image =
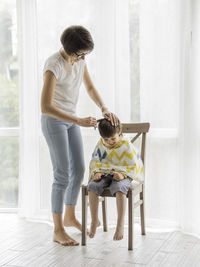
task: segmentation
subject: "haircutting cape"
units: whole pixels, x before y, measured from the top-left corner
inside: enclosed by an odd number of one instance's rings
[[[126,177],[130,177],[131,179],[139,182],[144,180],[143,162],[142,161],[141,156],[137,151],[133,144],[132,144],[130,140],[122,136],[121,135],[118,142],[114,147],[105,144],[102,138],[99,140],[92,155],[92,158],[89,165],[89,180],[90,182],[93,176],[96,172],[101,172],[106,174],[111,173],[115,171],[121,173]]]

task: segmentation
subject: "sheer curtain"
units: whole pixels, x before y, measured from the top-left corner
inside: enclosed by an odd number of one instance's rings
[[[198,73],[200,60],[199,56],[199,33],[200,5],[198,1],[180,0],[142,0],[140,4],[140,111],[141,122],[148,121],[152,124],[147,139],[146,168],[146,211],[147,227],[170,229],[182,229],[187,232],[199,235],[200,212],[198,206],[200,195],[199,166],[199,94],[199,77]],[[42,85],[42,70],[45,59],[60,48],[59,37],[65,27],[72,24],[81,24],[89,29],[94,37],[95,45],[95,50],[87,59],[88,68],[94,83],[108,107],[120,117],[122,121],[130,121],[130,110],[131,100],[127,103],[130,93],[130,83],[128,13],[128,1],[121,0],[101,1],[66,1],[48,1],[48,11],[46,8],[47,0],[40,1],[25,0],[17,2],[22,15],[19,22],[23,26],[21,30],[21,46],[22,70],[21,80],[22,92],[22,136],[21,141],[20,204],[19,215],[27,218],[51,220],[50,203],[50,197],[52,178],[52,168],[48,148],[42,135],[40,127],[40,97]],[[86,94],[83,86],[77,111],[80,116],[101,116],[99,110]],[[98,137],[97,133],[92,129],[82,129],[86,164],[87,169],[91,154]],[[109,222],[113,222],[116,218],[116,213],[112,206],[114,200],[109,200],[110,215]],[[81,199],[79,195],[77,214],[81,216]],[[87,182],[88,169],[85,176]]]
[[[180,156],[181,156],[180,166],[181,174],[181,213],[180,222],[181,228],[188,232],[190,232],[200,236],[200,211],[199,207],[200,199],[200,123],[200,91],[199,93],[200,81],[199,75],[200,63],[200,2],[196,0],[190,2],[185,0],[185,3],[183,17],[183,22],[184,34],[182,34],[182,54],[186,56],[183,57],[183,66],[181,74],[182,84],[182,104],[181,123],[183,134],[181,150]],[[190,24],[190,28],[186,26]],[[189,13],[190,8],[191,12]]]
[[[35,55],[30,62],[29,68],[37,66],[36,76],[32,77],[30,72],[24,66],[22,75],[22,106],[24,105],[22,122],[24,131],[21,140],[22,148],[21,152],[20,197],[20,205],[19,214],[28,218],[37,219],[51,220],[50,201],[51,186],[53,178],[52,166],[47,145],[40,128],[40,96],[43,83],[42,74],[43,65],[46,58],[60,49],[60,35],[65,28],[73,24],[82,25],[89,29],[93,37],[95,45],[95,49],[86,59],[86,60],[91,77],[96,87],[109,109],[117,114],[124,121],[130,121],[130,102],[129,98],[130,92],[129,42],[128,11],[129,1],[105,1],[95,1],[91,0],[83,1],[77,0],[59,1],[59,5],[55,0],[51,0],[35,1],[30,0],[22,2],[18,2],[20,17],[19,22],[22,26],[22,33],[21,37],[30,35],[31,45],[27,39],[21,38],[21,42],[26,50],[21,53],[21,59],[25,58],[28,62],[30,52]],[[80,117],[89,116],[94,116],[98,118],[102,116],[99,109],[92,101],[87,94],[83,85],[80,91],[80,98],[78,103],[77,112]],[[86,167],[85,182],[88,180],[89,162],[94,147],[99,137],[97,132],[92,129],[81,128],[83,137]],[[77,207],[77,215],[81,217],[81,205],[79,196]],[[25,90],[28,86],[34,99],[32,103],[28,96],[29,92]],[[32,87],[29,87],[28,80],[31,75]],[[31,23],[24,23],[28,17]],[[33,104],[33,109],[30,109],[30,103]],[[117,22],[120,27],[115,26]],[[26,61],[25,66],[29,66]],[[29,140],[29,145],[25,140]],[[48,10],[45,8],[48,4]],[[30,148],[31,154],[28,153]]]
[[[141,70],[141,121],[147,120],[151,122],[151,130],[147,144],[148,146],[146,178],[146,202],[147,224],[150,226],[168,228],[177,228],[196,235],[200,236],[200,212],[198,205],[200,198],[200,183],[199,164],[200,160],[199,145],[199,119],[200,115],[199,106],[200,102],[199,91],[199,77],[198,73],[200,60],[199,51],[199,35],[200,5],[199,1],[191,1],[187,0],[183,1],[156,1],[152,0],[150,1],[141,1],[140,30]]]
[[[161,227],[177,228],[179,223],[179,197],[180,193],[179,184],[178,149],[179,137],[179,112],[180,80],[180,20],[181,16],[180,11],[181,6],[179,1],[162,1],[152,0],[150,1],[141,1],[140,6],[140,80],[141,121],[149,121],[151,124],[151,129],[148,135],[147,147],[146,172],[146,213],[149,225]]]

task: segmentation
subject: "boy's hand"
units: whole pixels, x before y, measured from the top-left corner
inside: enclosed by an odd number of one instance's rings
[[[95,173],[95,174],[92,179],[93,181],[97,181],[101,179],[101,176],[104,174],[102,173],[99,172]]]
[[[124,178],[123,174],[116,172],[111,173],[113,174],[113,178],[116,180],[123,180]]]

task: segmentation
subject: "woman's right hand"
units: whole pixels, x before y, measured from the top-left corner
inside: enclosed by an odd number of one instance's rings
[[[92,117],[88,117],[84,118],[80,118],[79,117],[78,122],[77,124],[84,127],[95,127],[96,129],[97,125],[97,121],[96,118]]]

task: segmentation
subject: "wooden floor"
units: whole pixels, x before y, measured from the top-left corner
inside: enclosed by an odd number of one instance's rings
[[[87,239],[87,246],[83,248],[80,244],[78,247],[64,247],[52,241],[52,226],[44,223],[29,222],[23,219],[19,219],[16,214],[6,214],[0,213],[0,266],[23,266],[30,267],[35,266],[39,267],[44,266],[72,267],[87,266],[112,267],[110,266],[124,267],[135,266],[140,267],[142,266],[163,267],[167,266],[172,267],[178,266],[183,267],[200,267],[200,239],[192,236],[183,234],[179,231],[166,233],[159,233],[147,232],[146,236],[141,236],[139,225],[135,223],[134,250],[128,252],[127,245],[127,228],[125,228],[125,238],[120,241],[112,241],[115,228],[109,227],[108,232],[103,232],[102,227],[98,228],[97,233],[94,239]],[[71,228],[67,228],[70,235],[81,243],[81,234]]]

